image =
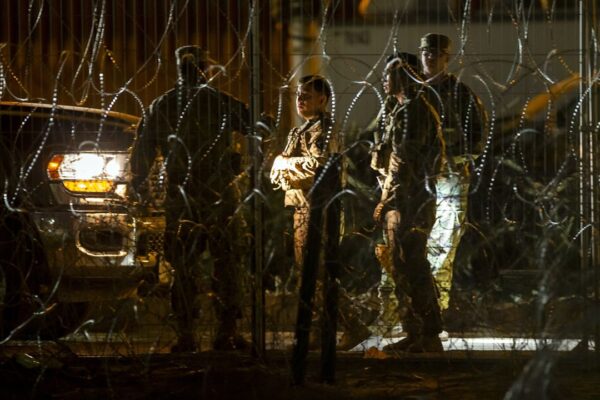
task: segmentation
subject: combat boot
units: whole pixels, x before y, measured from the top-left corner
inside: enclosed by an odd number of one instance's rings
[[[417,334],[413,334],[409,333],[406,337],[397,342],[384,346],[383,349],[384,352],[401,352],[405,351],[414,344],[420,341],[422,339]]]
[[[171,353],[194,352],[198,350],[196,343],[194,339],[194,335],[190,334],[185,334],[178,337],[177,343],[171,347]]]
[[[213,349],[219,351],[241,351],[246,350],[250,348],[250,343],[245,340],[241,335],[237,334],[229,334],[231,335],[223,334],[218,334],[213,343]]]
[[[411,344],[407,347],[405,351],[411,353],[440,353],[444,351],[443,346],[441,340],[437,334],[433,336],[422,336],[416,340]]]
[[[213,349],[220,351],[228,351],[245,350],[251,346],[241,335],[237,333],[236,319],[229,316],[222,320],[217,330],[213,344]]]

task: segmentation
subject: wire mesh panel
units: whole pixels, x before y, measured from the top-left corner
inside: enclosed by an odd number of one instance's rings
[[[5,1],[0,32],[1,220],[0,229],[1,381],[12,387],[11,398],[73,395],[84,377],[93,382],[87,394],[119,397],[143,386],[140,396],[201,396],[385,398],[442,393],[444,398],[572,398],[598,395],[590,383],[597,372],[599,323],[597,141],[598,123],[596,27],[599,7],[593,0],[461,0],[443,1],[343,0]],[[574,379],[592,378],[572,386],[550,372],[563,362],[588,368]],[[302,388],[305,379],[337,383],[339,390]],[[172,383],[184,374],[192,379],[173,391]],[[497,361],[489,372],[481,372],[481,362]],[[14,373],[27,385],[14,386]],[[502,378],[490,386],[494,372]]]

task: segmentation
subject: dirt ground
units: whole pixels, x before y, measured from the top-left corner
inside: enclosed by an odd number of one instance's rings
[[[378,359],[377,354],[361,353],[337,353],[336,384],[319,384],[320,353],[309,353],[306,382],[301,386],[290,386],[290,353],[269,351],[264,360],[258,360],[246,354],[234,353],[205,352],[193,354],[138,354],[134,356],[86,357],[78,356],[64,347],[56,346],[52,350],[40,353],[33,349],[11,352],[4,351],[0,359],[0,384],[2,388],[2,399],[288,399],[446,399],[451,400],[490,399],[600,399],[600,367],[595,353],[575,354],[570,353],[556,354],[504,352],[484,353],[453,352],[441,355],[402,356]]]
[[[113,327],[114,320],[109,318],[110,326],[116,329],[110,336],[105,331],[91,332],[85,337],[67,337],[55,342],[9,342],[0,346],[0,400],[33,399],[253,399],[357,399],[366,400],[389,399],[427,400],[431,399],[458,400],[525,400],[600,399],[600,352],[552,351],[518,351],[515,344],[502,351],[459,350],[459,346],[444,346],[449,350],[442,354],[409,355],[401,353],[388,357],[372,348],[365,352],[337,352],[335,384],[320,384],[320,352],[309,352],[305,385],[291,386],[291,351],[268,350],[264,359],[253,358],[247,353],[204,351],[192,354],[170,354],[169,349],[175,334],[165,327],[166,306],[150,305],[154,313],[149,313],[140,308],[142,316],[132,325],[133,318],[125,318],[126,323]],[[270,348],[288,348],[293,338],[281,335],[269,339]],[[202,336],[203,349],[210,348],[210,338]],[[514,313],[510,313],[508,320],[515,320]]]

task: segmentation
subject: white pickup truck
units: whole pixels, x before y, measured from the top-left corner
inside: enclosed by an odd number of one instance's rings
[[[53,337],[63,335],[77,326],[91,302],[134,296],[137,289],[144,280],[158,281],[160,258],[163,240],[164,220],[159,212],[142,216],[133,213],[128,201],[129,155],[139,119],[135,116],[95,109],[35,103],[0,102],[0,186],[2,194],[0,201],[0,341],[29,334]]]

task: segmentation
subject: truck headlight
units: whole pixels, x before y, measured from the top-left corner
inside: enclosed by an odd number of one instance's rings
[[[52,157],[47,166],[47,170],[48,176],[51,181],[60,181],[66,189],[72,192],[83,193],[107,193],[113,191],[117,183],[123,183],[127,181],[127,167],[128,153],[120,153],[80,152],[76,153],[56,154]]]

